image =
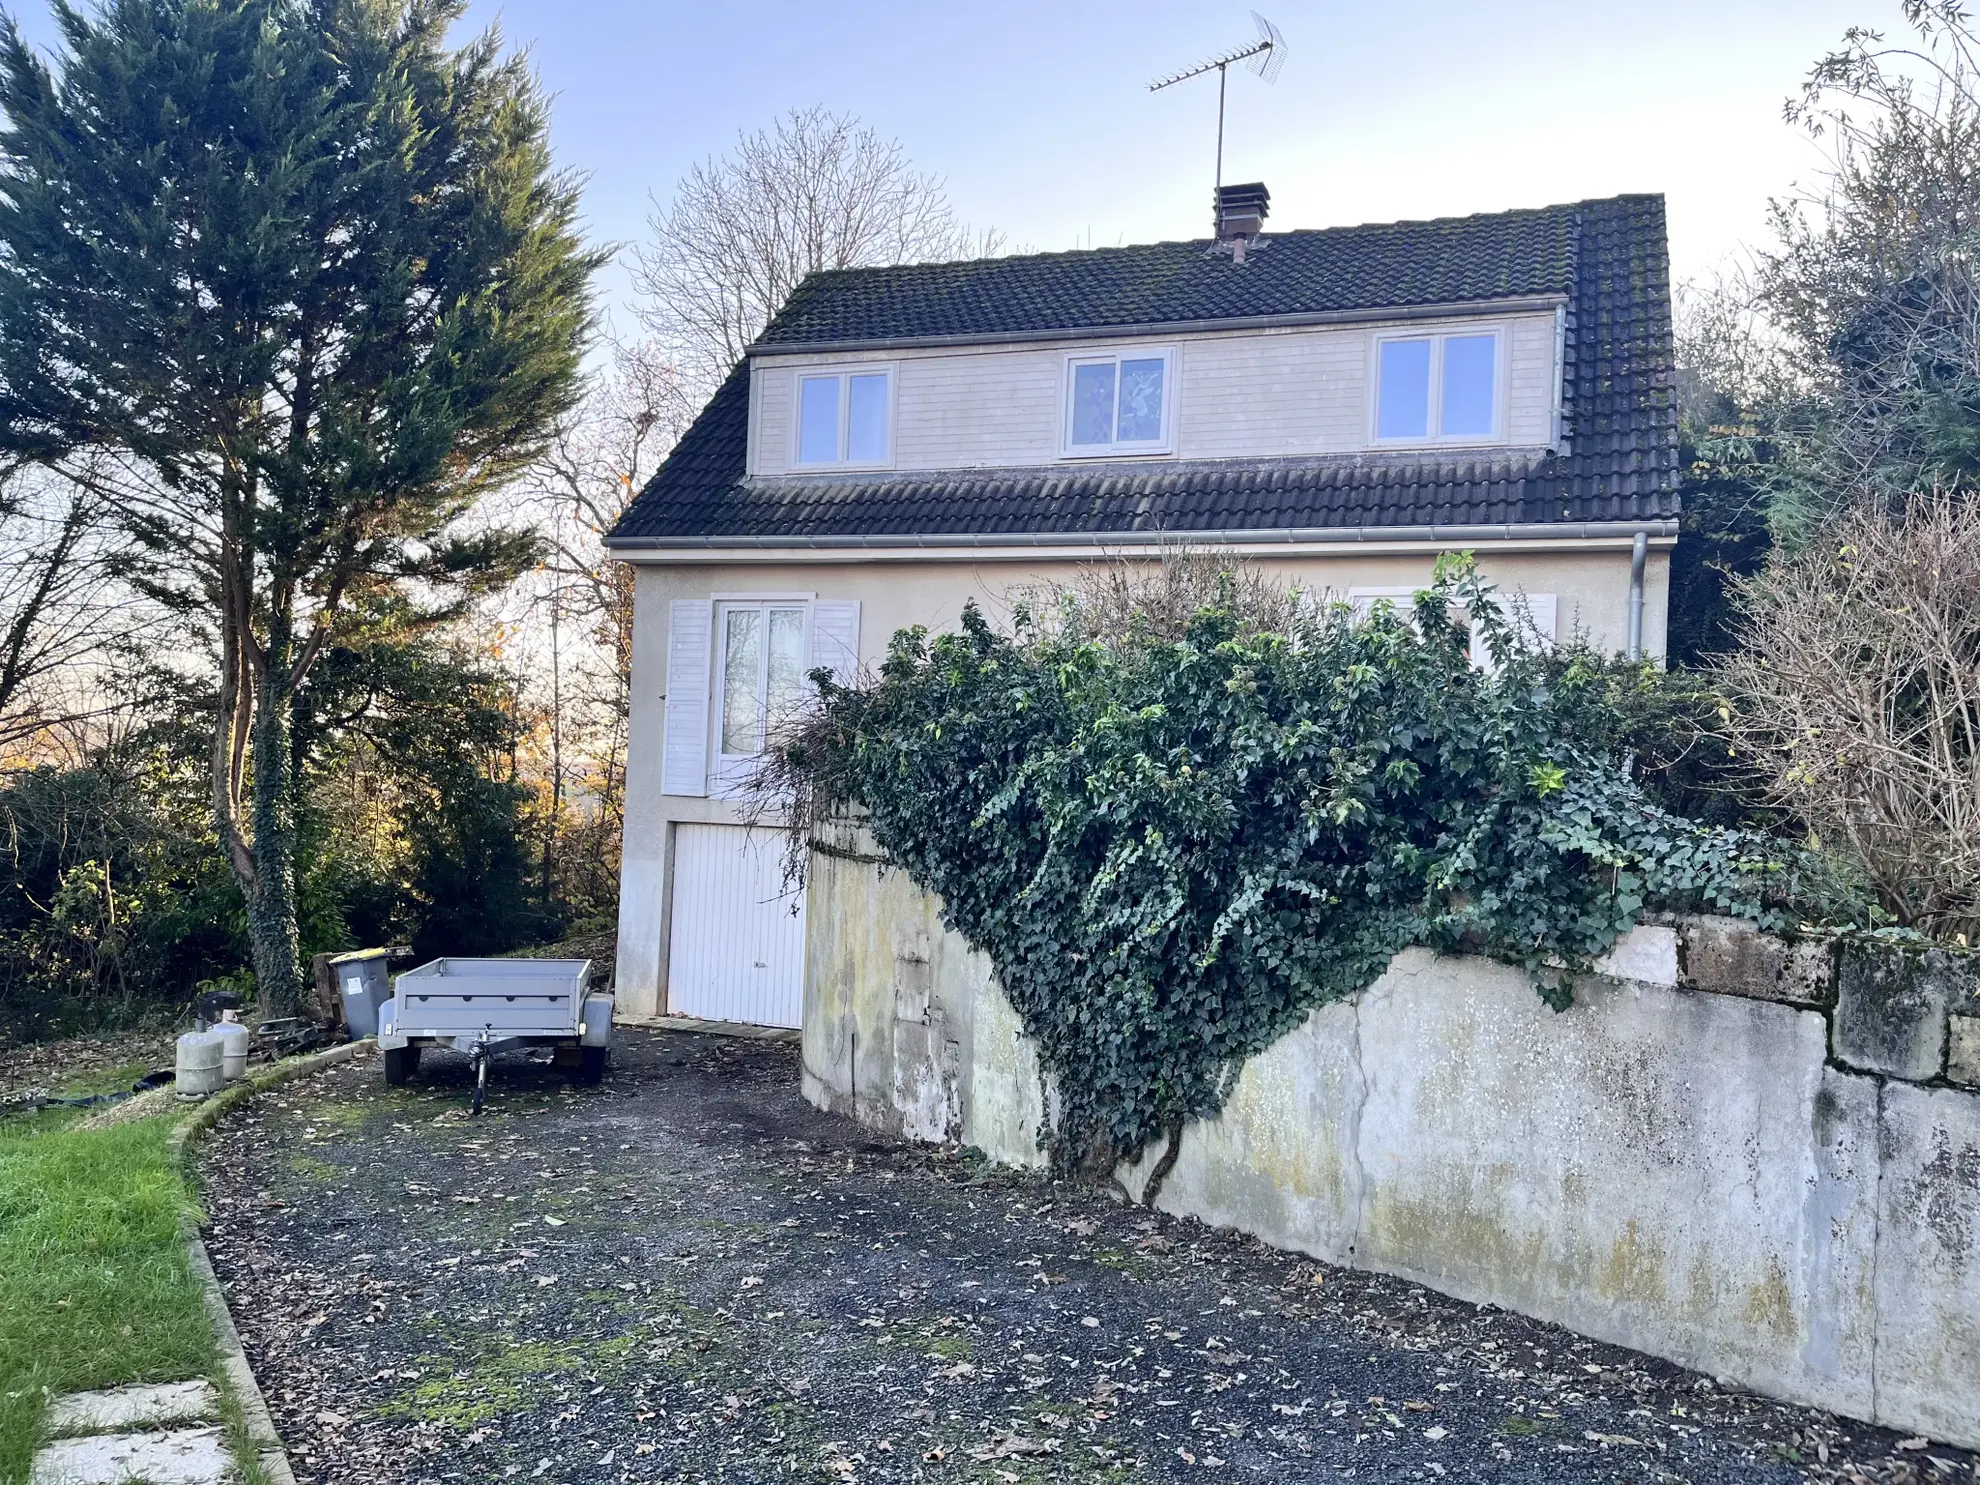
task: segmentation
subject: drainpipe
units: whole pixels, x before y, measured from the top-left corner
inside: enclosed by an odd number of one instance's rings
[[[1636,661],[1642,659],[1644,591],[1648,544],[1647,533],[1639,529],[1634,536],[1632,551],[1628,610],[1627,653],[1629,660]]]

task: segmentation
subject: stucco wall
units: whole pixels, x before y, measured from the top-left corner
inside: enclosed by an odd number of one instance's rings
[[[1079,353],[1165,349],[1175,354],[1174,453],[1183,459],[1352,453],[1371,447],[1371,377],[1377,335],[1385,331],[1427,333],[1498,328],[1506,337],[1501,405],[1502,437],[1483,442],[1486,447],[1540,448],[1552,442],[1557,382],[1554,314],[1530,313],[1454,319],[1371,321],[1348,326],[1283,327],[1268,331],[1218,331],[935,349],[885,349],[844,353],[759,354],[752,358],[750,471],[771,478],[791,470],[795,381],[798,371],[867,365],[891,368],[897,380],[891,469],[940,470],[1049,465],[1062,458],[1066,358]]]
[[[1469,1300],[1499,1304],[1772,1394],[1970,1447],[1980,1447],[1980,1094],[1947,1080],[1964,1072],[1942,1061],[1921,1084],[1873,1068],[1890,1036],[1861,1037],[1852,1024],[1960,1027],[1980,1012],[1963,967],[1937,966],[1932,994],[1836,966],[1827,947],[1791,948],[1715,919],[1676,927],[1640,929],[1559,1015],[1541,1004],[1522,972],[1485,960],[1406,951],[1359,996],[1322,1009],[1247,1065],[1222,1116],[1189,1127],[1157,1205],[1333,1262],[1395,1273]],[[805,1015],[806,1092],[816,1103],[912,1138],[962,1140],[1001,1160],[1034,1165],[1045,1099],[1036,1060],[985,961],[941,928],[934,903],[897,872],[846,856],[814,857]],[[1159,1148],[1119,1178],[1137,1196]]]
[[[935,632],[955,627],[966,602],[973,600],[994,618],[1006,616],[1014,594],[1075,579],[1077,563],[1030,560],[883,561],[866,558],[857,561],[779,562],[641,562],[637,567],[617,967],[617,1001],[626,1015],[650,1015],[665,1012],[672,827],[680,821],[733,822],[742,818],[734,805],[721,799],[666,795],[660,787],[666,681],[668,604],[671,600],[778,595],[861,601],[859,652],[863,665],[877,664],[896,630],[920,623]],[[1620,649],[1626,641],[1630,554],[1627,538],[1608,543],[1558,546],[1550,550],[1479,549],[1481,570],[1505,590],[1557,594],[1559,635],[1582,632],[1604,648]],[[1344,594],[1353,587],[1406,588],[1429,582],[1435,551],[1355,552],[1257,561],[1260,570],[1310,588]],[[1644,637],[1650,654],[1663,654],[1669,574],[1668,550],[1652,550],[1646,578]]]

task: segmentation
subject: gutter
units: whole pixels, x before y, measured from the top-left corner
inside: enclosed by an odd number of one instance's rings
[[[1287,329],[1315,326],[1369,324],[1541,311],[1562,312],[1569,301],[1565,294],[1551,293],[1407,307],[1366,308],[1284,314],[999,332],[865,338],[804,342],[754,342],[744,350],[747,358],[930,348],[1002,346],[1022,343],[1160,337],[1206,332]]]
[[[1665,547],[1677,539],[1678,521],[1658,521],[1296,528],[1201,531],[1106,531],[793,536],[741,535],[609,539],[606,546],[613,556],[626,561],[702,560],[762,560],[766,554],[802,554],[811,560],[970,560],[991,553],[1039,557],[1062,556],[1083,560],[1107,551],[1201,546],[1287,556],[1304,552],[1526,545],[1548,549],[1570,544],[1618,547],[1653,541]]]

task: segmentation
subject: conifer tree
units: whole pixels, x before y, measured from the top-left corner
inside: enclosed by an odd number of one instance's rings
[[[577,184],[551,166],[545,102],[529,69],[489,32],[456,49],[445,40],[462,0],[108,0],[87,14],[56,0],[62,44],[51,65],[31,50],[10,18],[0,22],[0,450],[57,464],[108,455],[126,474],[105,491],[131,539],[162,559],[159,596],[199,618],[219,673],[210,754],[212,818],[246,902],[257,981],[274,1008],[300,1000],[294,857],[295,772],[289,731],[299,691],[324,650],[438,620],[534,559],[526,533],[461,527],[476,499],[537,454],[556,419],[572,406],[592,317],[589,282],[601,259],[577,233]]]

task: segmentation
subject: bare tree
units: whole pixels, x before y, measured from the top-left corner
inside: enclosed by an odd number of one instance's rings
[[[633,571],[608,555],[602,540],[678,439],[694,410],[689,391],[669,360],[655,344],[617,342],[610,363],[594,374],[581,407],[560,422],[548,447],[511,493],[519,517],[533,525],[544,542],[545,561],[509,603],[515,622],[514,661],[519,692],[528,700],[533,737],[531,767],[540,800],[541,868],[546,888],[571,901],[609,898],[616,869],[623,800],[633,618]]]
[[[634,282],[649,299],[641,317],[702,400],[731,369],[800,281],[811,271],[994,255],[1003,241],[995,230],[975,234],[957,219],[938,178],[914,170],[902,148],[853,117],[817,106],[788,113],[769,128],[741,135],[731,155],[698,163],[678,185],[673,202],[650,217],[652,240],[633,251]]]
[[[107,539],[106,511],[87,478],[71,481],[52,471],[30,466],[14,470],[0,487],[0,750],[16,756],[53,730],[72,728],[96,716],[105,704],[98,682],[113,650],[157,618],[127,581],[132,565],[120,542]]]
[[[1753,760],[1773,801],[1808,824],[1826,844],[1854,858],[1886,909],[1901,923],[1944,937],[1980,931],[1980,506],[1941,493],[1914,498],[1900,515],[1874,504],[1857,508],[1827,529],[1822,540],[1736,585],[1745,614],[1743,649],[1726,663],[1723,680],[1736,703],[1732,726],[1740,750]]]

